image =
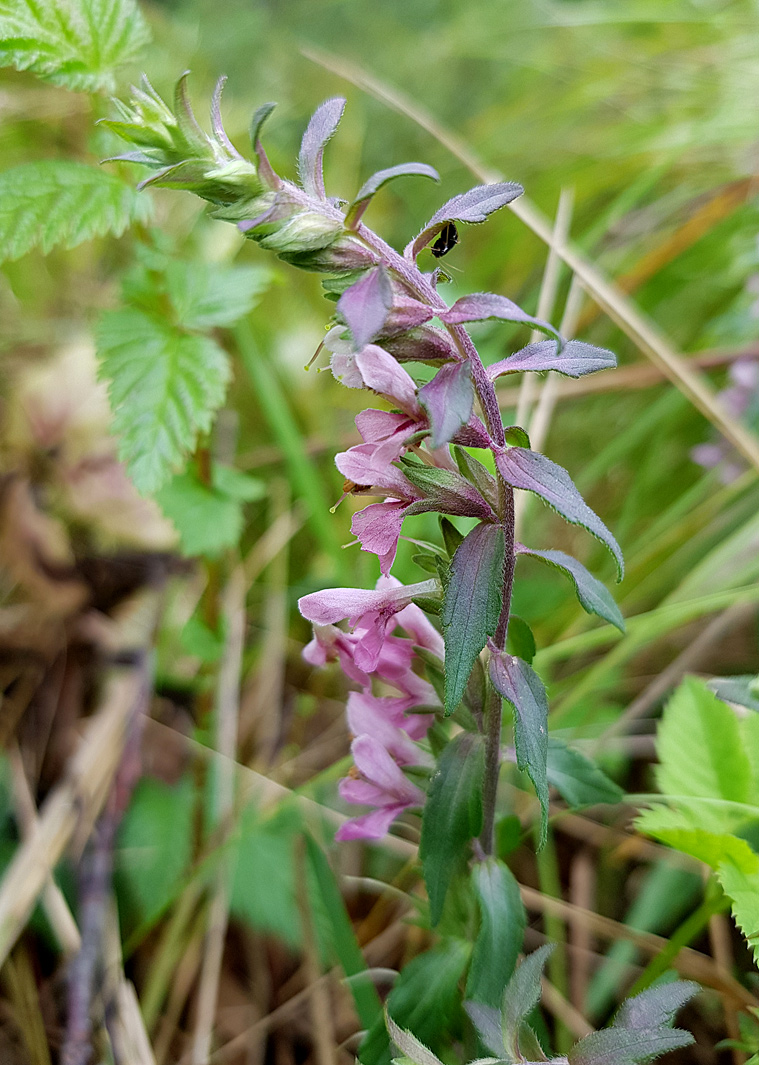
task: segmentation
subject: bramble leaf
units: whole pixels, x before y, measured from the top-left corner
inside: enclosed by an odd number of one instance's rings
[[[456,736],[444,749],[440,757],[437,770],[431,781],[423,814],[420,850],[425,882],[430,902],[430,915],[433,926],[439,921],[450,882],[454,874],[463,867],[469,855],[469,842],[478,836],[482,826],[482,784],[484,773],[484,743],[481,735],[465,732]]]
[[[578,561],[566,553],[555,550],[535,550],[518,543],[516,549],[517,555],[525,555],[537,558],[563,571],[573,582],[579,602],[586,611],[597,615],[614,625],[623,632],[625,631],[624,619],[606,586],[596,578]]]
[[[111,406],[114,413],[114,429],[120,436],[119,455],[127,464],[131,476],[139,491],[146,494],[156,492],[180,465],[187,454],[194,449],[199,434],[210,431],[213,415],[223,401],[230,374],[229,360],[222,348],[210,338],[185,332],[139,310],[129,308],[105,313],[101,318],[97,330],[97,345],[101,361],[100,376],[108,381]]]
[[[110,233],[119,236],[131,222],[148,220],[151,202],[118,178],[92,166],[68,160],[48,160],[23,164],[0,174],[0,260],[16,260],[38,245],[45,255],[57,246],[69,249],[94,237]]]
[[[267,268],[255,266],[237,266],[225,267],[215,264],[169,260],[165,265],[167,291],[180,323],[187,329],[206,330],[217,327],[231,326],[251,311],[271,281],[271,273]]]
[[[114,91],[115,71],[120,67],[133,62],[150,38],[148,27],[134,0],[0,0],[0,66],[12,66],[19,70],[29,70],[43,79],[75,91]]]
[[[547,763],[548,741],[548,701],[546,691],[537,673],[523,660],[507,653],[494,651],[490,659],[490,676],[495,688],[514,708],[514,735],[518,768],[527,772],[534,786],[541,805],[541,847],[545,842],[547,831],[548,797]]]
[[[494,1007],[501,1005],[504,989],[514,970],[522,945],[526,921],[518,884],[509,868],[498,859],[491,858],[475,865],[472,871],[471,880],[480,908],[480,927],[475,940],[466,990],[467,999]]]
[[[163,512],[172,522],[179,533],[183,553],[190,557],[203,555],[213,557],[238,543],[243,527],[243,503],[261,497],[265,490],[261,483],[241,472],[228,467],[213,467],[213,485],[205,485],[198,479],[195,469],[189,469],[175,476],[164,485],[157,494],[157,500]]]
[[[434,378],[419,390],[418,399],[427,412],[430,422],[432,448],[438,448],[449,442],[460,428],[468,422],[472,412],[474,400],[474,390],[472,382],[470,360],[466,360],[459,362],[446,364],[438,371]]]
[[[487,637],[494,634],[502,603],[502,581],[504,558],[504,533],[497,525],[481,524],[470,531],[456,551],[451,562],[450,575],[445,594],[442,617],[445,639],[445,715],[453,712],[461,699],[475,659],[485,645]]]
[[[512,447],[496,455],[496,463],[504,479],[514,487],[535,492],[569,522],[583,526],[609,549],[616,561],[620,580],[624,573],[624,564],[621,550],[616,540],[606,526],[584,501],[566,470],[540,453],[518,447]]]

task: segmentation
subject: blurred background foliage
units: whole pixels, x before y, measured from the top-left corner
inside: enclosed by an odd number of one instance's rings
[[[475,183],[470,172],[431,131],[425,114],[457,135],[479,161],[524,185],[528,196],[552,219],[564,188],[574,193],[571,237],[722,390],[732,362],[759,359],[759,203],[757,195],[759,69],[757,0],[468,0],[223,0],[169,0],[143,5],[154,35],[140,65],[164,97],[185,68],[199,117],[220,74],[229,75],[222,106],[228,134],[245,155],[250,114],[267,99],[279,102],[263,138],[275,169],[292,177],[300,136],[315,105],[334,93],[349,98],[344,121],[326,156],[327,192],[349,198],[372,171],[416,158],[437,167],[442,187],[411,179],[385,188],[368,209],[367,223],[400,248],[443,200]],[[175,256],[222,266],[262,267],[248,329],[228,342],[235,375],[211,447],[224,461],[249,475],[226,519],[240,526],[240,552],[249,575],[240,761],[333,807],[340,760],[348,751],[339,677],[311,673],[299,657],[309,633],[293,607],[297,596],[328,584],[371,586],[378,574],[376,561],[349,544],[352,498],[330,513],[342,490],[333,452],[353,442],[361,396],[338,386],[320,362],[304,373],[331,313],[317,278],[269,261],[226,224],[208,219],[190,195],[153,191],[154,216],[126,234],[5,264],[0,280],[2,416],[4,604],[29,603],[67,625],[80,606],[87,559],[131,551],[174,551],[177,537],[154,503],[137,497],[116,460],[103,391],[95,383],[92,333],[99,313],[119,305],[119,285],[155,226]],[[738,459],[730,483],[691,460],[692,447],[719,439],[705,418],[654,370],[629,338],[585,299],[577,335],[618,352],[621,370],[591,378],[592,388],[561,388],[544,451],[567,468],[620,541],[629,567],[618,598],[631,623],[624,638],[587,620],[557,576],[525,562],[514,609],[534,627],[558,732],[591,746],[638,697],[645,702],[635,729],[595,751],[629,791],[650,790],[654,716],[692,643],[700,649],[686,667],[708,674],[756,673],[759,539],[757,472]],[[117,879],[129,951],[139,951],[191,883],[193,795],[185,757],[168,743],[148,754],[148,772],[124,825]],[[0,77],[3,167],[55,157],[95,162],[121,149],[96,120],[112,114],[111,104],[6,71]],[[198,620],[197,605],[213,569],[172,584],[157,642],[158,696],[164,723],[206,741],[201,708],[224,636]],[[506,210],[481,227],[467,227],[445,264],[452,277],[445,296],[486,289],[506,294],[534,314],[546,258],[546,246]],[[279,822],[248,826],[232,906],[238,919],[293,946],[299,941],[292,869],[280,843],[299,831],[285,811]],[[634,928],[668,932],[682,920],[701,890],[692,873],[624,854],[598,875],[596,906]],[[584,534],[535,504],[529,510],[529,543],[569,549],[609,581],[612,568]],[[572,876],[573,853],[565,837],[535,866],[528,846],[515,861],[521,876],[551,894]],[[578,1005],[603,1020],[635,955],[635,947],[617,949]],[[517,328],[483,325],[476,332],[487,362],[528,341]],[[68,750],[42,746],[31,774],[41,796],[56,778]],[[137,967],[153,1022],[167,989],[143,955]],[[161,846],[167,860],[130,864],[130,848],[147,848],[168,817],[177,828]],[[397,871],[398,858],[369,855],[363,871],[386,880]],[[413,544],[405,543],[393,572],[404,582],[416,579]],[[280,548],[272,553],[262,536],[275,519],[291,521]],[[417,954],[426,941],[412,928],[391,964]],[[425,514],[406,531],[422,540],[437,539],[437,523]],[[36,689],[26,696],[13,687],[9,736]],[[519,844],[508,816],[501,825],[504,854]],[[387,104],[386,91],[404,98],[421,123]],[[571,279],[565,268],[552,318],[558,322]],[[41,574],[30,542],[60,565]],[[334,72],[339,67],[376,86],[369,92]],[[283,878],[276,893],[252,855]],[[106,164],[132,182],[141,178],[127,164]],[[27,758],[39,735],[18,733]],[[284,984],[287,966],[275,959],[272,980]],[[671,683],[657,690],[656,679],[675,662]],[[516,390],[508,384],[503,407],[516,409]],[[38,652],[51,669],[57,656],[41,645]],[[316,939],[328,939],[320,909]],[[698,644],[708,623],[724,625]],[[158,946],[180,957],[176,943]]]

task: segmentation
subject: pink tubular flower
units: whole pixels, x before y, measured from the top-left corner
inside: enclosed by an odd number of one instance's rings
[[[364,734],[353,740],[352,749],[358,777],[348,777],[340,782],[339,789],[342,798],[348,802],[377,807],[373,811],[345,822],[336,833],[337,840],[379,839],[386,834],[392,822],[408,807],[423,805],[425,797],[424,792],[405,777],[400,767],[380,741],[372,736]]]
[[[377,666],[388,626],[393,616],[411,604],[415,596],[439,595],[440,583],[434,579],[405,586],[380,578],[381,587],[374,591],[347,588],[329,589],[307,595],[299,600],[298,604],[301,614],[318,626],[332,625],[339,621],[347,619],[354,629],[354,635],[358,637],[353,649],[353,660],[358,669],[365,673],[372,673]]]

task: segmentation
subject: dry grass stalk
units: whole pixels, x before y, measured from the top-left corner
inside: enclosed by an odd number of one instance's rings
[[[150,690],[149,668],[142,668],[114,671],[107,684],[100,708],[88,723],[81,745],[69,764],[65,778],[49,795],[42,807],[36,824],[18,849],[0,884],[0,964],[4,962],[23,929],[54,868],[83,820],[91,824],[99,812],[120,761],[127,728],[136,708],[139,713],[146,706]]]
[[[245,631],[245,579],[242,567],[238,566],[231,575],[224,595],[223,611],[228,620],[228,635],[219,671],[215,713],[217,757],[213,759],[215,792],[213,819],[215,825],[223,825],[231,816],[234,808],[236,776],[234,769],[237,745],[240,681]],[[222,861],[215,880],[214,893],[211,903],[197,1001],[197,1013],[191,1058],[192,1065],[208,1065],[217,1004],[219,982],[229,913],[229,870],[227,862]]]
[[[111,898],[105,922],[103,948],[106,979],[106,1023],[117,1065],[157,1065],[145,1027],[144,1021],[133,984],[124,976],[119,925],[115,904]]]
[[[594,1029],[578,1009],[566,999],[556,987],[543,976],[541,980],[542,992],[542,1000],[547,1009],[561,1022],[576,1040],[581,1039],[590,1034]]]

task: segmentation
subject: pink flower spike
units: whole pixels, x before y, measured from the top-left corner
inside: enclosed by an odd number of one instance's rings
[[[355,419],[355,423],[365,443],[376,443],[397,437],[405,438],[413,433],[415,428],[415,422],[404,414],[368,408],[357,415]]]
[[[396,554],[404,516],[408,504],[397,501],[388,501],[371,504],[353,516],[351,530],[361,543],[362,550],[377,554],[380,561],[380,567],[382,575],[388,575]]]
[[[353,742],[352,749],[357,769],[363,779],[359,780],[348,778],[340,782],[340,795],[348,801],[356,801],[377,806],[376,810],[346,822],[338,831],[335,837],[342,840],[355,839],[378,839],[385,835],[394,819],[408,807],[422,805],[425,798],[424,792],[406,778],[400,768],[380,742],[369,735],[361,735]]]
[[[338,830],[335,835],[336,841],[369,840],[377,840],[383,838],[387,833],[392,823],[406,808],[405,804],[396,804],[381,807],[363,816],[346,821]]]
[[[378,741],[395,759],[401,765],[434,765],[433,761],[427,752],[421,750],[401,728],[391,722],[383,710],[383,703],[381,699],[372,695],[368,692],[351,692],[348,699],[347,710],[347,719],[350,730],[356,736],[368,735]]]
[[[439,595],[441,585],[435,578],[412,585],[404,586],[395,584],[375,590],[347,588],[327,589],[304,596],[297,603],[303,617],[317,625],[329,625],[348,618],[353,624],[364,615],[374,611],[386,612],[390,616],[403,609],[417,596]]]

